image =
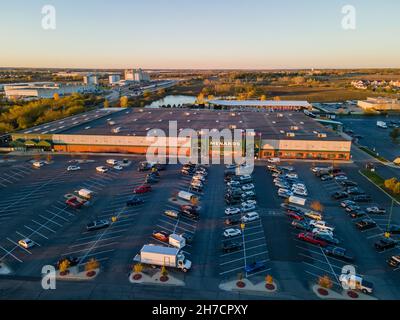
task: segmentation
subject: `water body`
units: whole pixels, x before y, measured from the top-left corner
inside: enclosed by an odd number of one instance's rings
[[[159,108],[164,105],[169,105],[173,106],[173,105],[177,106],[185,104],[194,104],[196,100],[196,97],[192,96],[180,95],[169,95],[162,99],[155,101],[152,103],[146,106],[145,108]]]

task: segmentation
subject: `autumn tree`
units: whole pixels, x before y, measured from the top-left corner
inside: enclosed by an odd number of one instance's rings
[[[109,106],[109,101],[106,99],[105,98],[104,104],[104,108],[109,108],[110,104]]]
[[[398,180],[395,178],[390,179],[386,180],[384,184],[386,188],[392,191],[393,191],[395,187],[398,183]]]
[[[60,97],[58,93],[54,93],[53,98],[56,102],[57,101],[61,98]]]
[[[267,100],[267,96],[266,95],[262,95],[260,99],[262,101],[266,101]]]
[[[311,205],[311,209],[313,209],[315,211],[319,212],[323,212],[324,210],[324,208],[322,204],[318,201],[314,201]]]
[[[124,96],[120,98],[120,104],[121,108],[125,108],[128,107],[128,102],[129,104],[128,97],[126,96]]]

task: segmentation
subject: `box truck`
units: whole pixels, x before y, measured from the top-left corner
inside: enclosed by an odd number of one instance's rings
[[[182,199],[183,200],[187,200],[185,201],[192,202],[197,201],[199,200],[197,196],[191,193],[183,191],[180,191],[178,194],[178,198]]]
[[[187,260],[181,250],[177,248],[173,248],[153,245],[144,245],[139,254],[133,260],[144,265],[148,265],[154,267],[162,267],[162,266],[179,269],[184,272],[188,272],[191,268],[191,261]]]
[[[290,203],[302,206],[305,206],[307,200],[303,198],[294,196],[290,196],[292,197],[289,197],[289,201]]]
[[[94,192],[90,190],[86,189],[82,189],[78,191],[78,194],[79,196],[89,200],[93,198]]]

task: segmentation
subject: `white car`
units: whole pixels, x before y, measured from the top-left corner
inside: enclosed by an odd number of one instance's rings
[[[101,166],[102,167],[97,167],[96,170],[97,172],[102,173],[106,173],[108,172],[108,168]]]
[[[35,244],[32,240],[27,238],[28,239],[25,239],[19,240],[18,244],[22,247],[26,249],[27,249],[31,248],[35,246]]]
[[[247,213],[244,217],[243,215],[242,220],[243,223],[247,223],[255,221],[259,219],[260,219],[260,217],[258,213],[256,212],[251,212]]]
[[[117,165],[113,167],[115,170],[122,171],[123,169],[123,167],[119,165]]]
[[[33,166],[37,168],[40,168],[44,166],[46,164],[42,161],[35,161],[34,163],[33,161]]]
[[[292,190],[293,194],[294,194],[298,196],[302,196],[306,197],[308,196],[308,192],[306,190],[302,189],[297,189],[295,188]]]
[[[199,180],[192,180],[191,182],[191,186],[199,187],[203,187],[203,183]]]
[[[239,181],[242,183],[248,183],[252,182],[252,176],[248,175],[242,175],[244,176],[240,176]]]
[[[246,201],[241,204],[242,208],[246,207],[247,206],[255,206],[257,205],[257,201],[255,200],[248,200]]]
[[[196,180],[198,180],[203,182],[206,181],[205,177],[201,175],[196,175],[191,179]]]
[[[240,183],[237,181],[231,181],[227,183],[227,186],[230,187],[240,187]]]
[[[337,181],[343,181],[348,180],[348,177],[343,175],[339,175],[341,176],[336,176],[335,179]]]
[[[118,165],[118,161],[113,159],[109,159],[105,162],[109,165],[115,166]]]
[[[334,236],[332,231],[327,230],[323,230],[316,228],[314,229],[313,230],[313,234],[316,235],[321,236],[325,236],[331,238],[335,237]]]
[[[233,215],[240,214],[242,212],[241,209],[237,208],[227,208],[225,211],[225,215]]]
[[[230,238],[239,236],[243,233],[242,232],[240,229],[229,228],[231,229],[226,229],[223,234],[224,237],[226,238]]]
[[[311,220],[309,223],[309,225],[315,228],[317,228],[321,230],[327,230],[333,232],[334,232],[335,228],[333,227],[328,226],[326,222],[324,221]]]
[[[267,160],[269,163],[280,163],[281,161],[281,159],[279,158],[271,158]]]
[[[251,204],[247,204],[243,205],[242,203],[242,207],[241,211],[244,213],[251,212],[255,210],[256,208],[256,206]]]
[[[78,166],[69,166],[67,169],[67,171],[78,171],[82,169]]]
[[[245,191],[251,191],[255,189],[255,188],[254,184],[247,184],[243,186],[242,185],[242,190]]]
[[[298,174],[294,173],[290,173],[286,175],[286,178],[294,179],[298,179]]]

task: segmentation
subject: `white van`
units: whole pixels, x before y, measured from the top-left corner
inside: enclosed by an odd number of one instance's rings
[[[118,161],[113,159],[109,159],[105,162],[109,165],[115,166],[118,165]]]
[[[281,162],[281,159],[279,158],[271,158],[267,160],[269,163],[276,163],[274,164],[279,163]]]
[[[183,191],[181,191],[178,193],[178,197],[182,199],[190,202],[198,200],[198,197],[195,195],[191,193]]]

